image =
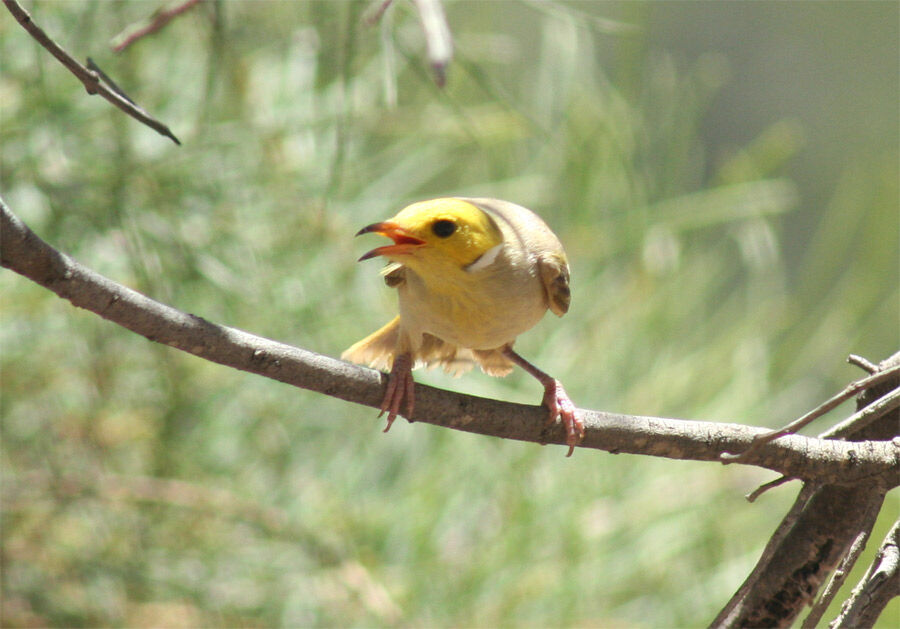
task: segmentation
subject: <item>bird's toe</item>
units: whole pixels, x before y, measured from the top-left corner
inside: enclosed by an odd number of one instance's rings
[[[548,423],[555,422],[558,417],[566,432],[566,444],[570,447],[566,456],[571,456],[575,448],[583,439],[585,434],[583,421],[577,416],[577,410],[559,380],[554,380],[551,385],[546,388],[544,399],[544,404],[550,410]]]

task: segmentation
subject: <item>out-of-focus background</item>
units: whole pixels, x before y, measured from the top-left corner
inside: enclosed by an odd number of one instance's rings
[[[129,95],[173,128],[185,144],[178,148],[85,90],[0,9],[0,189],[6,201],[40,236],[100,273],[187,312],[332,356],[394,316],[394,297],[378,278],[378,262],[354,263],[368,245],[352,238],[355,231],[412,201],[442,195],[497,196],[521,203],[541,213],[565,243],[572,263],[574,305],[562,321],[550,316],[517,344],[525,355],[561,379],[579,406],[615,411],[774,426],[800,415],[863,373],[843,362],[850,352],[879,361],[898,349],[898,4],[889,2],[679,3],[448,2],[456,53],[443,91],[432,80],[413,3],[396,1],[377,25],[366,24],[366,2],[206,2],[118,56],[109,49],[115,35],[153,13],[156,2],[29,2],[35,21],[80,59],[90,55]],[[760,470],[581,451],[565,460],[563,448],[500,441],[401,421],[385,436],[373,411],[220,367],[150,342],[80,310],[11,272],[1,272],[2,410],[2,616],[3,626],[698,626],[709,622],[745,577],[798,488],[787,484],[749,505],[742,496],[773,476]],[[475,372],[457,380],[429,371],[416,377],[435,386],[536,404],[542,392],[524,373],[496,380]],[[872,537],[879,542],[891,521],[888,512]],[[900,612],[896,603],[881,619],[887,628]]]

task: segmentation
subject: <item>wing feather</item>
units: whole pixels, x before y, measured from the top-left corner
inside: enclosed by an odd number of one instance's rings
[[[538,260],[540,276],[545,292],[549,309],[558,316],[563,316],[569,309],[571,298],[569,269],[564,257],[556,255],[547,255]]]

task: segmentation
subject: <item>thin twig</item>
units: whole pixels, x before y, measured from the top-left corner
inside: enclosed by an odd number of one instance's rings
[[[759,447],[786,435],[793,434],[798,430],[865,390],[900,374],[900,365],[898,365],[853,382],[831,398],[794,421],[779,429],[770,431],[755,437],[751,446],[745,451],[735,454],[729,453],[723,454],[722,461],[726,463],[736,462],[751,454]]]
[[[847,359],[848,363],[855,365],[872,375],[878,371],[878,366],[865,358],[854,354],[850,354]]]
[[[840,563],[834,571],[828,584],[822,594],[813,606],[803,623],[801,629],[815,629],[827,609],[843,584],[865,547],[877,518],[881,504],[870,506],[864,519],[860,524],[860,530],[848,548]]]
[[[153,13],[143,25],[138,27],[130,27],[115,37],[112,48],[114,52],[119,53],[146,36],[157,32],[178,16],[186,12],[204,0],[184,0],[167,8],[160,9]]]
[[[415,4],[418,9],[426,42],[427,55],[435,77],[435,82],[439,87],[443,87],[446,81],[446,70],[453,58],[453,46],[451,33],[442,4],[440,0],[414,0]]]
[[[880,398],[875,402],[861,409],[843,421],[821,434],[818,438],[829,439],[838,439],[862,429],[877,419],[900,407],[900,387]]]
[[[900,594],[900,520],[897,520],[888,533],[866,573],[843,604],[839,616],[829,625],[830,629],[844,629],[873,626],[889,601]]]
[[[102,80],[115,92],[134,105],[135,101],[128,96],[118,85],[118,84],[111,79],[95,62],[91,57],[87,57],[87,68],[97,73]]]
[[[143,109],[124,97],[105,83],[97,72],[87,68],[77,61],[44,32],[32,19],[29,13],[15,0],[3,0],[6,7],[29,34],[55,57],[73,74],[80,80],[89,94],[98,94],[130,116],[172,140],[177,144],[182,144],[168,127],[150,115]]]
[[[785,483],[797,479],[787,476],[782,476],[774,480],[763,484],[755,490],[744,497],[749,501],[747,502],[754,502],[765,492],[776,487],[780,486]]]

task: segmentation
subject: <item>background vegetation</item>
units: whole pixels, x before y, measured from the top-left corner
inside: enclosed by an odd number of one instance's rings
[[[573,308],[563,321],[548,317],[517,346],[565,383],[576,404],[597,409],[775,426],[801,414],[861,373],[842,362],[851,351],[879,361],[898,348],[898,6],[894,3],[660,3],[452,2],[446,6],[457,50],[444,91],[433,85],[412,4],[399,1],[375,27],[363,20],[368,5],[356,2],[207,3],[117,57],[108,48],[112,36],[155,10],[156,3],[79,1],[32,3],[33,19],[78,57],[89,55],[137,101],[172,127],[185,144],[179,148],[93,97],[4,12],[0,19],[0,190],[11,207],[41,236],[88,266],[155,298],[212,320],[334,356],[394,315],[394,297],[378,280],[377,263],[355,264],[365,247],[351,237],[360,226],[391,215],[409,201],[442,195],[497,195],[541,212],[567,246],[573,269]],[[372,411],[216,366],[159,346],[72,307],[17,275],[2,272],[2,624],[6,626],[697,626],[709,621],[746,576],[797,487],[781,487],[750,506],[742,496],[770,476],[752,469],[578,452],[482,438],[401,421],[385,436]],[[537,404],[541,391],[523,373],[501,380],[474,373],[459,380],[426,371],[420,381],[477,394]],[[881,620],[891,627],[899,614],[895,603]]]

